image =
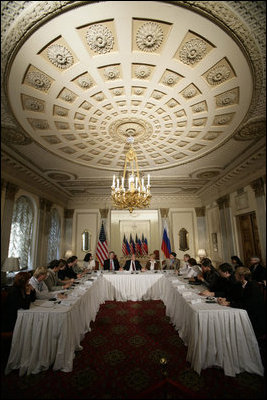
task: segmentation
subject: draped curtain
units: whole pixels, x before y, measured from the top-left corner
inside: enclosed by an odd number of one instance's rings
[[[32,247],[33,231],[34,211],[32,203],[30,199],[25,196],[20,196],[15,203],[12,220],[9,248],[8,257],[20,257],[20,268],[28,267],[32,267]]]
[[[51,260],[58,259],[60,258],[60,234],[61,236],[60,227],[60,217],[58,212],[54,207],[51,211],[51,222],[48,239],[48,243],[47,260],[48,264]]]

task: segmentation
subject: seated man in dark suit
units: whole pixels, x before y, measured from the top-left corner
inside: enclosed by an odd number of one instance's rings
[[[132,272],[143,269],[140,263],[136,258],[135,254],[134,253],[131,257],[131,259],[126,261],[124,268],[124,270],[130,271]]]
[[[234,291],[238,292],[233,296],[232,294],[230,301],[226,301],[228,299],[219,297],[218,302],[220,305],[233,307],[236,308],[241,308],[246,310],[251,321],[256,337],[258,338],[265,334],[266,334],[266,312],[262,293],[256,281],[251,279],[251,271],[246,267],[238,267],[235,272],[235,278],[239,283],[241,287],[234,286]]]
[[[106,270],[116,271],[120,269],[120,266],[118,261],[117,258],[114,257],[115,255],[114,251],[110,251],[109,254],[109,258],[104,261],[103,269]]]

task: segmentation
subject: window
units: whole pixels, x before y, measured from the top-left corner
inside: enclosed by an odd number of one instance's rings
[[[32,202],[29,198],[25,196],[21,196],[16,200],[13,213],[11,229],[9,247],[8,257],[20,257],[20,268],[32,267],[32,245],[33,231],[34,211]]]
[[[60,217],[58,212],[54,207],[51,211],[51,222],[49,234],[48,238],[48,242],[47,261],[48,263],[52,260],[61,258],[60,257],[60,237],[61,233],[60,226]]]

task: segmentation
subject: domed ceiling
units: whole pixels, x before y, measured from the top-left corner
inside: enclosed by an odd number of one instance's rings
[[[238,131],[244,122],[251,106],[255,100],[255,80],[252,73],[252,67],[244,50],[223,27],[188,8],[162,2],[139,2],[109,2],[91,3],[77,2],[80,7],[72,8],[55,14],[25,36],[20,42],[9,65],[7,78],[6,89],[10,109],[19,125],[33,143],[59,159],[68,161],[65,168],[50,165],[50,177],[56,180],[71,180],[73,172],[79,177],[79,166],[87,167],[90,172],[86,178],[93,177],[97,170],[102,172],[97,176],[108,177],[115,171],[122,171],[127,147],[126,138],[133,135],[139,166],[143,171],[150,171],[160,177],[160,171],[188,165],[211,154],[234,137],[236,149],[241,146],[242,136]],[[216,176],[225,166],[212,162],[211,174]],[[209,173],[209,164],[203,163],[201,168]],[[199,166],[195,163],[195,171],[191,171],[191,177],[199,171]],[[70,161],[76,167],[72,170],[69,166]],[[181,177],[187,173],[180,172]]]

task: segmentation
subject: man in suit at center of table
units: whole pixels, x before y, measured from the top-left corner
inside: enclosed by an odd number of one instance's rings
[[[115,254],[114,251],[110,251],[109,254],[109,258],[105,260],[104,259],[103,269],[105,270],[109,270],[116,271],[120,269],[120,267],[119,262],[117,258],[115,258]]]
[[[136,258],[135,254],[132,254],[131,259],[127,260],[124,267],[124,270],[131,271],[131,272],[134,271],[141,270],[142,268],[141,264],[140,263]]]

